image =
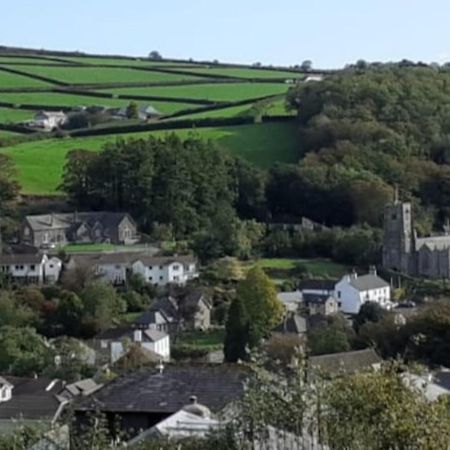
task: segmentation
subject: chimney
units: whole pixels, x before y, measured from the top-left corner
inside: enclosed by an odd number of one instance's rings
[[[73,219],[74,223],[78,223],[78,213],[77,208],[74,212]]]
[[[53,211],[50,215],[49,221],[49,225],[52,227],[53,225],[54,219],[54,215]]]
[[[376,266],[373,265],[369,267],[369,274],[375,276],[377,276],[377,273]]]
[[[162,361],[163,360],[160,360],[158,365],[156,367],[158,370],[160,375],[162,375],[164,370],[164,365]]]
[[[190,404],[194,404],[194,405],[198,403],[198,401],[197,396],[193,395],[191,396],[190,396],[189,400]]]
[[[355,269],[353,269],[351,275],[350,274],[351,279],[357,279],[358,275]]]
[[[134,342],[142,342],[142,331],[140,330],[134,330]]]

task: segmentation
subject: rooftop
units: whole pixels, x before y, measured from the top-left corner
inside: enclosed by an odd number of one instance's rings
[[[299,284],[299,290],[320,290],[333,291],[338,280],[330,279],[310,279],[308,280],[302,280]]]
[[[362,350],[316,356],[311,356],[309,359],[309,365],[311,369],[313,369],[330,374],[351,373],[361,370],[366,370],[371,368],[375,365],[381,363],[381,359],[373,349],[366,349]]]
[[[39,264],[43,261],[44,255],[39,253],[33,253],[31,254],[0,254],[0,265],[5,265],[26,264]]]
[[[350,279],[350,285],[359,291],[365,291],[389,287],[389,283],[384,280],[376,275],[372,274],[367,274],[362,276],[352,277]]]
[[[209,408],[213,413],[218,412],[243,395],[244,389],[244,383],[249,376],[249,370],[241,366],[235,365],[192,365],[167,365],[161,373],[156,369],[147,369],[119,377],[83,401],[78,407],[78,411],[89,411],[99,408],[103,411],[138,412],[172,414],[184,407],[194,395],[198,398],[198,402]]]

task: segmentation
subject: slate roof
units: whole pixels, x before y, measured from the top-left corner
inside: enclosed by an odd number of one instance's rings
[[[366,349],[362,350],[316,356],[311,356],[309,359],[309,365],[310,369],[315,370],[333,375],[341,373],[353,373],[362,370],[370,369],[373,365],[381,363],[381,359],[373,349]]]
[[[290,314],[285,318],[283,322],[274,329],[275,332],[284,333],[288,333],[303,334],[307,332],[307,322],[305,318],[297,314]]]
[[[450,249],[450,235],[444,235],[440,236],[435,236],[419,238],[416,239],[416,250],[419,250],[421,247],[426,246],[431,250],[443,250]]]
[[[302,280],[299,284],[299,290],[324,290],[333,291],[338,280],[326,279],[311,279],[307,280]]]
[[[183,304],[187,306],[195,307],[198,306],[201,301],[203,301],[208,308],[211,309],[211,305],[205,295],[202,289],[197,289],[185,296],[182,300]]]
[[[120,339],[127,335],[131,330],[132,329],[128,326],[120,326],[122,327],[111,328],[97,334],[94,338],[96,340],[115,340]]]
[[[305,303],[308,304],[325,304],[326,302],[330,297],[329,295],[311,294],[304,294],[303,297]]]
[[[54,381],[48,378],[41,378],[35,379],[7,376],[3,377],[15,387],[12,390],[12,398],[8,401],[0,403],[0,420],[5,420],[17,418],[22,418],[25,420],[53,420],[59,411],[61,406],[65,401],[57,395],[63,390],[63,385],[61,381]]]
[[[148,329],[149,330],[145,330],[141,333],[144,335],[142,336],[148,338],[143,340],[148,340],[152,342],[156,342],[167,337],[167,334],[158,330]]]
[[[80,403],[76,409],[80,411],[91,411],[97,408],[106,412],[162,413],[171,415],[189,403],[191,396],[195,395],[200,403],[206,406],[214,413],[219,412],[232,402],[239,399],[244,394],[244,384],[250,374],[249,370],[241,366],[228,364],[218,365],[167,365],[160,374],[159,369],[148,369],[135,372],[119,377]]]
[[[359,291],[364,291],[389,287],[389,283],[384,280],[376,275],[370,274],[366,274],[368,275],[359,276],[355,278],[352,277],[350,281],[350,285]]]
[[[150,309],[154,311],[158,311],[164,314],[168,321],[172,322],[178,318],[178,305],[176,300],[172,297],[168,296],[169,297],[162,297],[156,300],[152,305]]]
[[[41,263],[43,259],[43,255],[34,253],[32,254],[0,254],[0,265],[5,265],[28,264],[33,264],[37,265]]]
[[[162,266],[167,265],[172,263],[189,264],[195,263],[196,261],[195,257],[192,255],[167,256],[159,256],[141,255],[135,259],[137,261],[141,261],[144,265],[149,266],[158,266],[158,265]]]
[[[165,315],[164,311],[153,309],[145,312],[134,321],[134,326],[147,326],[151,324],[165,324],[169,322],[169,319]]]
[[[35,231],[43,231],[53,229],[68,229],[79,226],[82,223],[88,223],[89,225],[93,225],[97,222],[101,223],[106,228],[111,228],[116,227],[126,216],[134,223],[133,219],[127,213],[117,212],[78,212],[76,213],[57,213],[42,215],[30,215],[25,217],[30,227]]]

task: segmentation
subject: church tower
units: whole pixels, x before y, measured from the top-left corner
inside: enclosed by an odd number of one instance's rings
[[[383,266],[385,269],[396,270],[408,274],[411,270],[413,259],[414,245],[411,212],[411,204],[400,202],[398,198],[398,193],[396,193],[394,202],[385,206],[384,217],[383,261]]]

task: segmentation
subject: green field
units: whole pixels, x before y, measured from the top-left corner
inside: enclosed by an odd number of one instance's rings
[[[331,260],[325,259],[300,259],[278,258],[270,258],[266,259],[261,259],[256,263],[266,270],[286,271],[287,272],[298,267],[300,265],[304,267],[306,271],[314,277],[339,277],[346,273],[348,268]]]
[[[227,101],[244,100],[280,94],[284,94],[288,88],[287,84],[279,83],[216,83],[196,85],[185,85],[165,87],[148,87],[126,88],[110,89],[106,91],[120,95],[136,95],[159,96],[174,98],[182,97],[183,98],[201,99],[213,101]]]
[[[72,61],[76,63],[96,65],[119,65],[127,67],[151,67],[158,66],[165,67],[174,66],[172,67],[183,66],[202,67],[202,65],[189,63],[188,61],[184,62],[179,62],[159,61],[139,58],[133,59],[111,58],[85,57],[68,57],[63,59],[68,61]]]
[[[188,345],[210,349],[221,348],[223,344],[224,340],[224,330],[219,329],[217,330],[212,330],[203,332],[201,331],[189,332],[185,332],[178,336],[177,344],[181,344]]]
[[[266,70],[259,69],[245,68],[210,67],[208,68],[197,68],[189,69],[190,73],[220,76],[237,77],[237,78],[260,79],[274,78],[285,79],[297,79],[305,77],[302,73],[278,71],[266,69]]]
[[[130,102],[130,100],[106,98],[100,98],[75,94],[71,94],[47,92],[30,93],[12,93],[0,94],[2,101],[11,103],[15,105],[36,105],[57,106],[68,107],[91,106],[99,106],[120,107],[127,106]],[[180,110],[193,108],[196,105],[173,102],[144,101],[139,101],[138,104],[144,106],[152,104],[156,109],[165,114],[170,114]]]
[[[46,82],[27,77],[28,76],[23,76],[7,72],[1,71],[0,69],[0,88],[11,88],[34,87],[43,87],[50,86]],[[3,94],[0,94],[0,98],[2,98]]]
[[[18,133],[6,130],[1,130],[0,128],[0,138],[7,138],[11,137],[20,136],[20,133]]]
[[[33,111],[16,109],[10,108],[0,108],[0,123],[17,122],[24,121],[33,118]],[[1,93],[0,97],[3,98]]]
[[[235,117],[250,116],[252,106],[250,103],[245,105],[235,106],[223,108],[220,109],[194,113],[182,116],[182,119],[195,119],[216,118]],[[176,120],[179,118],[174,118],[168,120]]]
[[[18,57],[0,56],[0,64],[17,63],[38,64],[36,65],[43,64],[58,64],[65,63],[62,61],[60,62],[56,61],[48,60],[41,58],[34,58]]]
[[[164,136],[171,131],[162,131],[80,138],[72,138],[41,140],[23,143],[15,146],[0,148],[0,152],[10,155],[16,165],[18,173],[18,180],[21,184],[23,193],[41,195],[55,195],[60,182],[66,154],[72,149],[81,148],[96,151],[100,150],[105,143],[113,141],[118,138],[145,137],[151,134],[157,136]],[[176,130],[176,134],[185,137],[193,134],[216,141],[219,146],[261,167],[267,168],[278,162],[297,162],[297,151],[296,126],[295,122],[289,123],[272,123],[214,128],[207,128]]]
[[[199,79],[194,75],[184,75],[142,71],[123,68],[71,67],[26,66],[20,69],[23,72],[46,77],[66,83],[73,84],[125,83],[155,83]]]

